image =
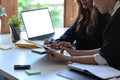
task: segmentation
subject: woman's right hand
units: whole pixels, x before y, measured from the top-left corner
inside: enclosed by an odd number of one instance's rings
[[[61,49],[61,53],[65,52],[63,51],[66,50],[66,48],[72,49],[72,46],[70,42],[67,42],[63,41],[58,43],[58,47]]]
[[[70,47],[72,47],[71,43],[69,42],[61,41],[63,42],[59,42],[58,46]]]

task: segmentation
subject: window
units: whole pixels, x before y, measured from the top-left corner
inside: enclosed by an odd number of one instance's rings
[[[63,26],[63,22],[64,14],[63,16],[64,12],[64,0],[18,0],[18,7],[19,5],[18,10],[18,14],[20,17],[20,12],[24,10],[36,9],[43,8],[49,8],[51,16],[53,22],[53,26],[56,28],[64,27]],[[22,30],[24,30],[24,26],[23,25]]]
[[[38,8],[47,7],[49,6],[50,10],[53,10],[51,14],[59,14],[62,16],[56,16],[52,18],[55,21],[52,21],[56,23],[53,23],[56,28],[64,26],[65,27],[69,27],[72,23],[74,21],[74,17],[73,19],[74,15],[76,18],[76,7],[73,6],[76,5],[76,0],[11,0],[13,1],[9,0],[11,1],[4,0],[0,0],[0,3],[6,7],[7,13],[8,14],[10,14],[6,17],[8,18],[2,18],[2,19],[6,20],[1,23],[5,26],[3,27],[2,28],[2,33],[8,33],[10,32],[8,23],[8,19],[14,14],[15,15],[17,15],[17,11],[20,18],[20,11],[25,10]],[[23,25],[22,30],[24,30],[24,26]],[[50,4],[48,4],[49,2]],[[17,7],[18,5],[18,9]],[[57,11],[56,9],[57,7]],[[51,5],[51,8],[50,6]]]

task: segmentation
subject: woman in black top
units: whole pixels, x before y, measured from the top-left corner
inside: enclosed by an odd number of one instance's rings
[[[49,54],[50,59],[57,61],[66,61],[70,60],[70,61],[82,63],[89,64],[102,64],[106,65],[105,64],[120,70],[120,0],[93,0],[94,5],[103,15],[103,13],[107,13],[108,12],[110,14],[111,18],[110,18],[108,23],[103,32],[103,36],[102,39],[103,43],[101,48],[100,49],[84,50],[76,50],[72,48],[67,48],[67,46],[63,44],[66,44],[64,43],[63,42],[62,47],[61,45],[60,48],[66,50],[69,54],[73,54],[78,56],[73,56],[71,57],[65,56],[61,54],[55,54],[57,53],[50,49],[47,50],[48,56]]]
[[[105,15],[100,14],[97,10],[94,10],[96,9],[92,7],[92,0],[85,0],[87,1],[81,0],[77,0],[79,7],[78,16],[72,26],[58,39],[54,41],[53,42],[53,38],[52,41],[53,43],[49,45],[53,48],[55,48],[57,44],[58,43],[62,41],[66,41],[71,43],[72,44],[74,43],[75,44],[75,48],[78,50],[83,50],[83,49],[87,50],[92,49],[100,48],[102,44],[102,37],[101,39],[103,32],[103,30],[106,25],[106,24],[108,21],[109,15],[107,14],[103,14]],[[48,40],[46,41],[45,42],[45,43],[49,41]]]

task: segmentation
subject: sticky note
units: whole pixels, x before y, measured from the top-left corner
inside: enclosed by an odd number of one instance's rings
[[[35,75],[40,74],[42,73],[38,70],[25,70],[25,72],[29,75]]]

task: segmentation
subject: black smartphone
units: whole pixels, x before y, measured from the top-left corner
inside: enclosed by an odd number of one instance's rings
[[[46,52],[47,51],[43,48],[34,48],[36,49],[32,49],[31,51],[39,54],[45,54]]]

